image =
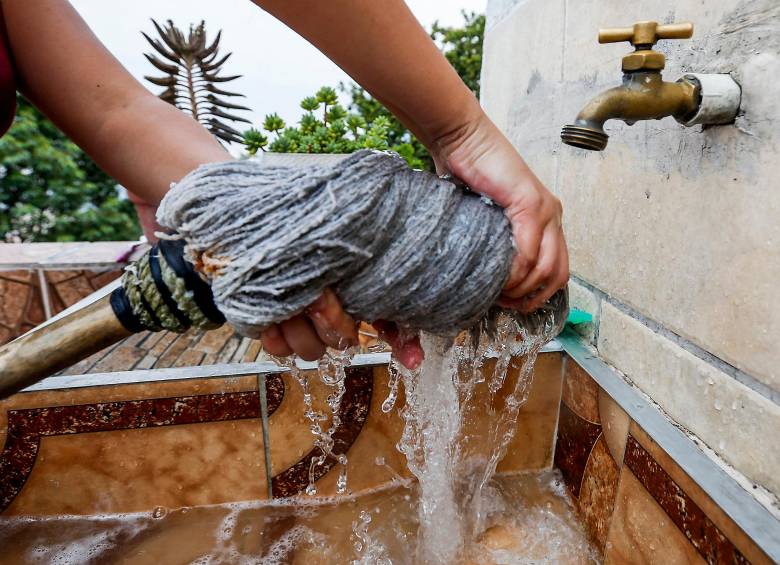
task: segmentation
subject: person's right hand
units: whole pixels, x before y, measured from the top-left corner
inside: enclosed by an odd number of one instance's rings
[[[294,316],[277,324],[273,324],[263,330],[260,335],[265,350],[274,356],[285,357],[295,353],[303,359],[309,361],[317,360],[325,354],[327,347],[341,350],[358,344],[357,322],[344,311],[335,293],[327,288],[322,295],[302,313]]]
[[[540,307],[558,290],[566,285],[569,277],[568,252],[562,227],[562,207],[560,201],[544,187],[506,138],[480,109],[474,118],[466,121],[464,125],[438,140],[432,152],[440,172],[450,172],[464,182],[473,190],[490,198],[505,209],[511,224],[517,250],[508,279],[498,303],[502,306],[530,312]]]

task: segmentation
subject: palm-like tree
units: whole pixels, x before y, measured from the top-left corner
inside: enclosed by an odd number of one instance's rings
[[[220,76],[222,66],[233,53],[219,57],[220,30],[211,44],[207,45],[204,20],[197,26],[191,25],[187,36],[169,20],[164,28],[152,20],[160,38],[156,40],[141,32],[157,53],[146,53],[146,57],[155,68],[166,74],[162,77],[144,76],[147,81],[166,89],[158,96],[163,100],[190,114],[218,138],[227,142],[242,142],[243,138],[240,132],[226,124],[225,121],[252,123],[246,119],[231,113],[236,110],[250,110],[246,107],[226,101],[224,97],[243,97],[243,95],[221,89],[217,85],[235,80],[242,75]]]

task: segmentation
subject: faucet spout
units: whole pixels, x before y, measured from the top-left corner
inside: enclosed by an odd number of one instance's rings
[[[622,85],[602,92],[590,101],[577,116],[574,123],[563,127],[561,137],[564,143],[577,147],[590,150],[604,150],[609,138],[603,128],[605,122],[611,119],[619,119],[631,125],[639,120],[660,119],[671,115],[681,122],[697,112],[700,97],[698,85],[685,79],[675,83],[664,82],[659,71],[625,72]]]

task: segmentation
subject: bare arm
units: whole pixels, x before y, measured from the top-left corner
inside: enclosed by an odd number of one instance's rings
[[[387,107],[429,148],[442,138],[453,133],[481,113],[478,102],[473,94],[464,84],[402,0],[292,0],[253,0],[261,7],[282,21],[312,43]]]
[[[66,0],[1,0],[22,92],[59,127],[91,156],[104,170],[131,191],[153,205],[158,203],[172,184],[201,164],[229,160],[230,156],[206,129],[180,111],[155,97],[140,85],[103,46]],[[315,359],[322,355],[326,346],[339,347],[358,342],[354,321],[343,311],[333,292],[326,292],[307,312],[274,326],[263,345],[286,354],[295,352],[307,359]],[[154,206],[145,206],[138,211],[152,219]]]
[[[66,0],[1,0],[21,91],[59,127],[81,147],[109,174],[125,187],[151,204],[157,204],[173,182],[177,181],[200,164],[231,159],[229,155],[207,131],[191,118],[154,96],[135,80],[105,48]]]
[[[252,0],[285,23],[317,47],[391,110],[431,151],[439,169],[448,169],[475,189],[503,205],[512,224],[518,251],[501,301],[503,305],[530,310],[537,308],[568,281],[568,254],[562,228],[562,209],[559,201],[543,186],[509,142],[484,113],[473,95],[463,83],[402,0]]]

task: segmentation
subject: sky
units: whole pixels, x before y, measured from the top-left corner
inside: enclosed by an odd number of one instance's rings
[[[250,107],[252,112],[243,114],[259,126],[265,114],[276,112],[288,122],[295,122],[302,115],[298,104],[303,97],[311,95],[322,85],[337,86],[340,81],[350,81],[349,77],[306,41],[248,0],[132,0],[124,3],[114,0],[70,0],[73,5],[104,44],[134,76],[156,93],[161,89],[143,80],[145,74],[160,75],[142,55],[152,50],[140,32],[144,31],[152,37],[156,36],[150,17],[161,23],[171,18],[179,28],[187,30],[190,24],[205,20],[209,39],[222,28],[221,53],[234,52],[225,66],[225,74],[242,74],[242,78],[226,84],[227,89],[247,95],[243,105]],[[484,12],[487,0],[407,0],[407,4],[426,29],[437,19],[442,25],[457,25],[462,21],[461,10]]]

